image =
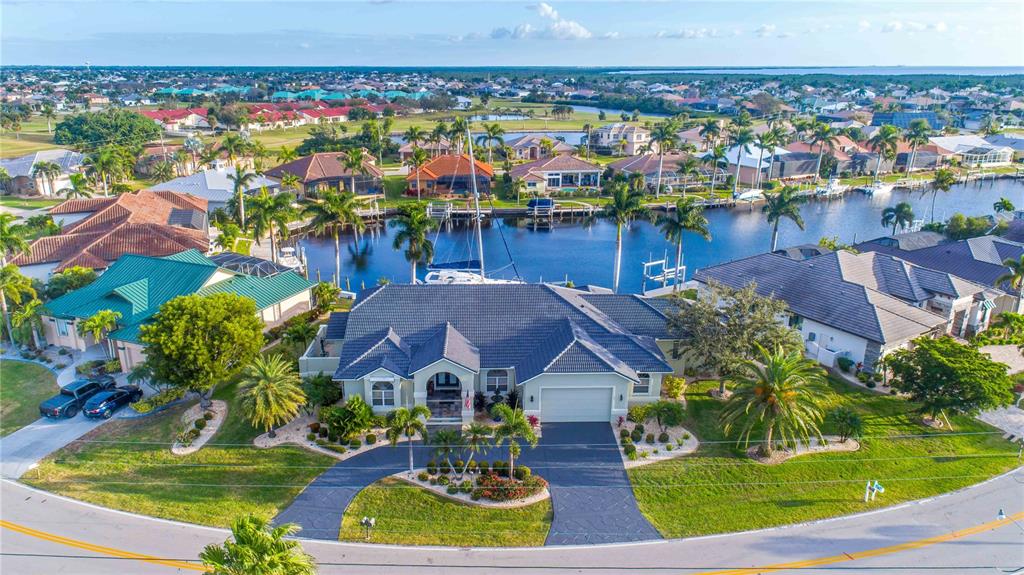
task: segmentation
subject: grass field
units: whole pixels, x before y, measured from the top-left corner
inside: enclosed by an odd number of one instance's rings
[[[15,209],[31,210],[50,207],[59,204],[62,200],[29,198],[21,198],[6,196],[0,196],[0,207],[5,207]]]
[[[6,158],[19,157],[34,152],[57,147],[52,140],[52,135],[48,133],[46,120],[40,116],[34,116],[28,121],[23,123],[21,131],[17,134],[6,130],[0,133],[0,158]],[[59,117],[52,121],[52,126],[61,121]]]
[[[543,544],[549,530],[552,514],[549,499],[520,509],[490,509],[472,506],[444,498],[396,479],[385,479],[372,485],[358,494],[344,514],[340,536],[341,541],[364,541],[364,533],[358,522],[364,516],[376,518],[376,527],[372,530],[370,541],[376,543],[415,545],[475,546],[489,547],[508,546],[539,546]]]
[[[336,461],[331,458],[315,454],[297,447],[255,448],[250,443],[260,432],[249,425],[242,415],[236,395],[237,385],[229,384],[217,390],[215,397],[229,402],[229,416],[210,444],[194,454],[182,457],[171,454],[170,447],[181,425],[180,417],[187,406],[180,406],[150,417],[133,420],[115,420],[50,456],[22,479],[30,485],[100,505],[153,516],[215,526],[225,527],[238,516],[248,512],[271,517],[290,502],[311,480]]]
[[[39,365],[11,360],[0,361],[0,437],[7,435],[34,421],[39,418],[39,403],[57,393],[59,389],[55,377],[51,371]]]
[[[769,527],[853,513],[935,495],[970,485],[1018,466],[1017,449],[992,428],[967,416],[952,418],[954,433],[939,432],[923,426],[906,401],[895,397],[869,393],[834,380],[824,401],[831,408],[842,404],[860,413],[865,425],[862,447],[858,452],[808,455],[772,467],[756,463],[742,456],[733,443],[703,443],[696,455],[633,469],[629,473],[641,510],[665,537],[683,537]],[[704,442],[724,441],[717,418],[722,404],[706,395],[711,384],[696,384],[688,391],[688,427]],[[879,480],[886,489],[873,503],[862,502],[866,480]],[[895,438],[901,435],[924,435],[917,438]]]

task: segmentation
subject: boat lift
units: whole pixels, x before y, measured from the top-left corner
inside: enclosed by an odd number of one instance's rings
[[[641,291],[643,295],[664,295],[670,291],[674,291],[677,274],[681,282],[684,281],[686,266],[682,265],[670,267],[667,252],[662,259],[644,262],[642,275],[643,279],[642,287]],[[657,286],[648,290],[648,282],[653,282]],[[669,290],[670,286],[674,290]]]

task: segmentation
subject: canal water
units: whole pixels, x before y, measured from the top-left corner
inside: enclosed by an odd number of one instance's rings
[[[577,285],[591,284],[611,286],[615,248],[615,228],[611,223],[599,219],[588,224],[580,222],[557,222],[549,229],[533,229],[525,220],[499,219],[486,223],[483,231],[486,268],[502,278],[515,275],[505,248],[506,243],[519,276],[529,281],[562,281],[567,278]],[[896,191],[872,198],[853,191],[841,199],[809,202],[801,208],[806,228],[801,230],[789,220],[781,222],[779,246],[817,242],[822,236],[837,236],[841,242],[852,243],[887,235],[889,230],[881,226],[881,210],[904,200],[912,204],[916,218],[928,220],[932,193]],[[689,234],[683,242],[688,276],[696,269],[768,251],[771,233],[758,204],[751,207],[707,209],[712,241],[708,242]],[[342,237],[342,285],[354,290],[375,285],[381,277],[394,282],[409,282],[409,266],[402,253],[391,248],[395,231],[386,227],[357,244],[351,236]],[[968,215],[992,214],[992,204],[1003,196],[1019,207],[1024,207],[1024,182],[1003,179],[957,186],[947,193],[939,193],[936,199],[936,220],[943,220],[958,212]],[[638,293],[642,290],[642,262],[674,254],[657,227],[647,222],[636,222],[623,232],[623,264],[620,292]],[[472,228],[456,227],[436,233],[435,261],[458,261],[475,257]],[[306,237],[299,240],[307,255],[313,279],[318,269],[324,281],[334,276],[333,241],[329,238]]]

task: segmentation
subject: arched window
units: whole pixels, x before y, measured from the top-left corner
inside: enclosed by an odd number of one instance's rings
[[[382,381],[380,382],[374,382],[372,386],[372,406],[379,407],[386,407],[395,406],[395,400],[394,383]]]
[[[491,370],[487,372],[486,387],[486,391],[489,393],[493,393],[502,394],[508,391],[509,380],[508,371],[506,370]]]

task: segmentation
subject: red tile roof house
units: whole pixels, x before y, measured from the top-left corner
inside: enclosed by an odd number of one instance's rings
[[[402,162],[407,161],[416,147],[426,150],[431,157],[435,157],[439,155],[448,154],[452,151],[452,146],[447,138],[442,137],[440,141],[436,143],[426,142],[420,142],[415,145],[409,142],[404,143],[399,149],[399,157]]]
[[[184,109],[164,110],[144,110],[137,112],[151,119],[158,123],[164,130],[169,132],[176,131],[190,131],[198,129],[209,129],[210,126],[207,120],[207,110],[203,108],[182,108]]]
[[[680,164],[689,156],[680,152],[672,152],[664,155],[663,159],[657,154],[645,154],[637,156],[628,156],[607,165],[616,172],[620,172],[628,176],[634,173],[642,173],[645,177],[645,182],[652,192],[657,184],[659,165],[661,165],[661,182],[662,186],[693,185],[697,179],[693,174],[686,176],[686,180],[676,172]]]
[[[347,121],[349,112],[351,107],[346,106],[344,107],[331,107],[323,108],[298,110],[300,116],[304,117],[306,124],[313,123],[319,124],[328,123],[339,123]]]
[[[375,165],[373,160],[369,158],[363,162],[362,166],[365,173],[353,173],[344,166],[345,152],[322,152],[306,156],[278,166],[265,172],[264,176],[280,182],[285,174],[295,175],[300,181],[303,187],[301,195],[315,195],[317,190],[328,188],[338,189],[339,186],[347,190],[352,187],[354,178],[355,193],[359,195],[374,195],[383,193],[383,171]]]
[[[601,166],[567,154],[550,157],[515,166],[510,173],[513,180],[523,178],[529,192],[543,195],[560,191],[573,191],[583,188],[596,188],[600,187]]]
[[[505,143],[512,151],[515,158],[519,160],[536,160],[542,158],[560,154],[571,154],[574,150],[573,146],[559,140],[549,138],[542,134],[526,134]],[[551,153],[546,153],[542,144],[543,140],[548,140],[551,145]]]
[[[454,194],[468,195],[473,192],[471,161],[468,154],[447,154],[436,157],[416,171],[411,172],[406,178],[407,186],[406,195],[417,196],[446,196]],[[490,164],[477,160],[473,160],[475,165],[476,185],[477,191],[481,193],[490,193],[494,171]]]
[[[17,256],[12,261],[25,276],[45,282],[52,275],[75,265],[101,271],[125,254],[161,257],[193,248],[205,253],[209,248],[209,242],[206,200],[174,192],[139,191],[106,198],[71,199],[48,210],[54,220],[63,226],[61,234],[39,238],[32,243],[30,253]]]
[[[259,111],[254,113],[250,113],[247,120],[241,120],[242,128],[248,130],[254,130],[258,132],[265,130],[294,127],[300,126],[306,123],[306,116],[299,112],[293,111]]]

